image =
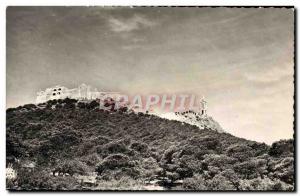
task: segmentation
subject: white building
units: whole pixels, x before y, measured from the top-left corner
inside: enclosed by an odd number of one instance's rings
[[[45,91],[41,91],[37,93],[36,103],[41,103],[46,102],[50,100],[59,99],[71,98],[73,99],[84,100],[101,99],[108,96],[113,98],[113,97],[118,95],[118,92],[99,92],[97,89],[85,84],[81,84],[78,88],[70,89],[67,88],[63,86],[58,85],[54,87],[47,88]]]

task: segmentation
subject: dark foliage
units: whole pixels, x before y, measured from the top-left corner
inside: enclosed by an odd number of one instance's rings
[[[122,108],[117,111],[113,109],[108,110],[98,109],[99,104],[97,101],[81,102],[71,99],[54,100],[38,105],[30,104],[16,108],[7,109],[6,134],[7,163],[12,164],[18,175],[17,181],[7,183],[8,189],[49,189],[53,190],[76,189],[82,189],[81,185],[76,181],[76,175],[86,175],[94,171],[98,172],[98,180],[114,182],[118,180],[128,178],[141,181],[158,178],[170,180],[173,184],[182,179],[183,183],[175,188],[193,190],[293,190],[294,184],[294,157],[293,140],[283,140],[273,143],[271,147],[265,144],[238,138],[226,133],[221,133],[208,129],[200,130],[195,126],[180,122],[167,120],[148,114],[128,112],[128,108]],[[29,160],[36,164],[35,171],[31,173],[22,167],[22,163]]]

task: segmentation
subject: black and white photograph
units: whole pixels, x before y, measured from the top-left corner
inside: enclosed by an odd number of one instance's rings
[[[295,61],[295,10],[294,6],[251,6],[55,6],[7,6],[6,11],[6,87],[5,126],[6,160],[5,164],[6,190],[10,192],[21,191],[97,191],[184,192],[256,192],[260,191],[275,192],[296,192],[295,154],[296,140],[295,103],[296,68]]]

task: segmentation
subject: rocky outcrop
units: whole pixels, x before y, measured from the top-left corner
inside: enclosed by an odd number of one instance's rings
[[[170,120],[174,120],[187,123],[193,125],[195,125],[201,129],[209,129],[214,130],[220,133],[224,132],[223,128],[220,126],[218,122],[214,120],[211,116],[205,115],[191,111],[187,111],[185,112],[177,112],[173,113],[157,114],[162,118],[168,119]]]

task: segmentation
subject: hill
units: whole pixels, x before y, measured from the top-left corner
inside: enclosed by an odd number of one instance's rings
[[[161,118],[157,116],[129,111],[125,108],[110,111],[99,109],[97,101],[85,102],[70,99],[54,100],[38,105],[29,104],[15,108],[7,109],[6,134],[7,167],[15,173],[7,181],[7,189],[14,190],[109,190],[115,189],[122,190],[147,190],[151,189],[178,190],[286,190],[290,191],[294,189],[294,155],[293,140],[282,140],[269,146],[265,144],[236,137],[225,132],[221,133],[207,127],[200,129],[195,125]]]

